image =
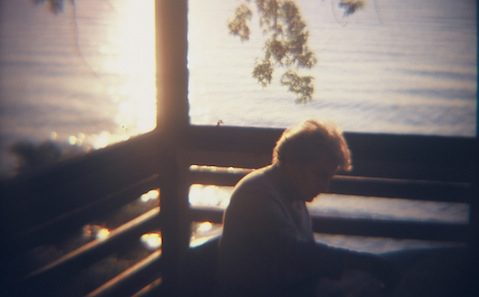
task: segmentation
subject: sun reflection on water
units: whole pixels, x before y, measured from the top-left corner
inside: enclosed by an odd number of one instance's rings
[[[161,247],[162,243],[161,233],[146,233],[141,236],[140,240],[145,247],[146,248],[149,250],[155,250]]]
[[[114,123],[115,127],[101,130],[95,133],[89,133],[83,136],[77,135],[62,135],[70,145],[82,145],[90,149],[99,149],[118,142],[124,141],[133,136],[148,132],[156,128],[156,74],[155,15],[155,0],[144,1],[120,0],[113,5],[114,13],[108,15],[108,24],[112,24],[105,28],[100,42],[97,43],[97,50],[98,58],[92,58],[92,65],[97,76],[104,86],[105,96],[112,102],[116,109],[111,111],[111,119]],[[60,137],[57,133],[55,137]]]
[[[86,151],[103,148],[109,145],[127,140],[131,137],[151,131],[156,127],[156,56],[155,33],[155,1],[118,0],[111,6],[112,10],[105,14],[105,23],[95,38],[96,56],[87,56],[89,65],[102,86],[105,99],[109,100],[113,110],[104,110],[102,103],[98,103],[98,113],[105,114],[114,125],[103,127],[98,130],[77,132],[53,131],[49,131],[51,140],[79,147]],[[79,23],[80,36],[88,41],[87,34],[83,34],[91,24],[86,20]],[[86,41],[79,45],[82,51]],[[84,87],[93,88],[90,84]]]
[[[211,185],[203,185],[195,184],[190,187],[189,197],[189,201],[192,206],[210,207],[214,207],[225,208],[229,203],[230,195],[233,188],[231,187],[222,187]]]
[[[190,247],[195,247],[200,245],[220,235],[222,231],[221,225],[212,223],[208,221],[200,222],[193,223],[192,228],[192,232],[190,240]]]
[[[102,241],[108,239],[110,235],[111,231],[107,228],[103,226],[91,224],[90,224],[83,226],[83,237],[87,239],[94,239]]]
[[[106,228],[102,228],[97,232],[96,236],[96,240],[97,239],[101,241],[106,240],[110,235],[110,230]]]
[[[213,226],[213,224],[212,223],[207,221],[208,222],[203,222],[198,224],[196,227],[196,233],[203,234],[208,232],[212,230]]]
[[[155,47],[155,8],[154,1],[125,1],[125,3],[118,12],[119,21],[112,35],[114,40],[113,44],[116,48],[118,56],[111,60],[105,62],[106,66],[126,74],[126,78],[123,85],[117,89],[117,93],[121,100],[115,122],[124,130],[123,132],[128,135],[140,134],[152,130],[156,125],[156,93],[155,74],[156,70]]]
[[[157,200],[159,197],[160,193],[159,189],[155,189],[157,190],[151,190],[146,193],[145,193],[140,196],[140,200],[145,203],[153,200]]]

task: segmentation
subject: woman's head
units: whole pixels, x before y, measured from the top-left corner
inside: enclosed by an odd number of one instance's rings
[[[285,130],[280,138],[277,142],[273,152],[273,164],[282,164],[287,163],[306,164],[314,162],[318,160],[323,160],[327,159],[337,164],[337,170],[350,171],[352,168],[351,154],[346,141],[343,136],[342,132],[334,125],[329,123],[325,123],[315,120],[308,120],[296,126]]]

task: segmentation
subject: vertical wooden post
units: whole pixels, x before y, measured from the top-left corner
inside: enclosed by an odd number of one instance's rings
[[[479,129],[476,133],[476,137],[474,143],[473,142],[474,147],[472,148],[473,152],[473,167],[474,165],[473,187],[470,204],[470,221],[472,237],[472,250],[477,252],[479,249],[479,195],[479,157],[477,153],[479,149],[479,144],[478,139]],[[479,255],[476,255],[475,264],[477,268],[479,264]]]
[[[472,225],[473,240],[472,247],[473,251],[477,251],[479,248],[479,190],[479,157],[477,153],[479,149],[479,97],[476,91],[476,133],[474,142],[473,153],[474,158],[473,162],[474,170],[473,191],[472,200],[470,206],[470,222]],[[475,266],[479,265],[479,256],[476,254],[476,259]],[[476,90],[479,90],[479,80],[476,80]],[[476,29],[479,29],[479,24],[476,24]],[[479,41],[476,41],[476,46],[479,46]],[[479,8],[476,7],[476,12],[479,12]]]
[[[187,98],[188,92],[187,46],[187,0],[157,0],[156,16],[157,36],[156,45],[157,43],[157,101],[158,105],[157,114],[157,129],[163,132],[176,132],[186,128],[189,123],[188,106],[188,102]]]
[[[473,187],[470,204],[469,218],[471,227],[472,238],[471,242],[472,250],[477,252],[479,249],[479,187],[479,157],[477,153],[479,150],[479,96],[476,94],[476,133],[473,145],[472,152],[473,160],[471,160],[473,165]],[[479,255],[476,253],[475,264],[477,268],[479,264]],[[476,89],[479,89],[479,80],[476,80]],[[475,25],[479,30],[479,23]],[[479,41],[477,41],[477,45],[479,46]]]
[[[156,4],[157,48],[157,124],[158,139],[166,149],[162,154],[159,165],[162,173],[160,180],[160,214],[162,218],[162,254],[164,266],[163,273],[163,283],[169,295],[176,295],[178,283],[180,264],[189,244],[190,229],[188,219],[188,185],[186,181],[188,166],[181,158],[182,138],[189,124],[187,95],[188,91],[187,46],[187,0],[157,0]]]

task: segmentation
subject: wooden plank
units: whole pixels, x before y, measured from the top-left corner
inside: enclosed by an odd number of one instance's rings
[[[349,235],[379,237],[384,237],[402,239],[416,239],[438,241],[467,241],[470,232],[468,225],[433,222],[404,221],[394,220],[381,220],[361,219],[345,218],[323,217],[313,216],[313,230],[318,233],[323,233]],[[222,223],[223,210],[211,208],[193,208],[190,213],[191,219],[195,221],[209,221],[215,223]]]
[[[200,150],[213,151],[221,151],[225,152],[232,151],[250,153],[266,153],[270,155],[275,144],[284,129],[258,128],[241,127],[221,126],[217,127],[207,126],[190,126],[188,130],[184,146],[187,148],[192,148]]]
[[[112,231],[108,238],[104,240],[95,240],[71,252],[57,260],[27,275],[22,283],[22,286],[43,286],[46,281],[58,280],[67,275],[69,271],[81,270],[86,265],[95,261],[107,254],[112,252],[115,248],[123,245],[133,239],[138,240],[139,236],[145,232],[155,229],[160,223],[159,208],[155,208],[147,212]]]
[[[473,146],[474,138],[444,136],[422,135],[384,134],[354,133],[344,133],[347,140],[352,151],[356,154],[359,159],[373,159],[399,162],[428,163],[432,164],[437,162],[447,164],[451,162],[455,163],[466,164],[470,163],[471,158],[474,154]]]
[[[23,232],[27,230],[33,225],[42,224],[51,219],[95,201],[120,190],[141,180],[149,177],[159,170],[155,161],[159,156],[158,146],[153,141],[153,135],[149,135],[113,147],[81,157],[65,161],[44,171],[14,179],[6,182],[2,190],[2,220],[3,226],[15,226],[15,232]]]
[[[224,167],[247,168],[252,169],[259,168],[271,164],[271,153],[253,153],[241,152],[230,150],[232,151],[205,150],[191,149],[187,151],[186,150],[184,158],[190,163],[188,164]]]
[[[477,251],[479,250],[479,189],[479,156],[477,153],[473,161],[475,165],[474,178],[473,191],[470,208],[469,209],[469,214],[471,229],[472,230],[470,238],[470,243],[472,247],[472,250]],[[479,153],[479,142],[477,137],[479,134],[479,121],[476,122],[477,125],[475,147],[475,151]]]
[[[195,207],[190,209],[189,213],[189,217],[191,221],[195,221],[199,222],[203,221],[207,221],[218,224],[222,224],[223,222],[223,215],[224,211],[221,209],[216,208],[200,207]]]
[[[179,284],[178,281],[178,270],[179,264],[183,255],[187,250],[190,237],[190,227],[187,218],[187,211],[189,207],[188,200],[188,187],[186,181],[186,174],[187,168],[186,164],[180,164],[176,154],[174,152],[163,156],[165,158],[162,164],[166,165],[169,171],[160,177],[160,186],[161,190],[160,201],[163,219],[162,230],[162,247],[164,259],[164,286],[167,291],[174,292]]]
[[[56,241],[60,238],[87,223],[105,216],[137,198],[142,194],[150,190],[158,187],[158,176],[156,175],[151,177],[103,198],[63,214],[58,217],[52,219],[46,223],[34,226],[26,232],[22,233],[17,230],[10,242],[6,243],[6,245],[14,247],[12,252],[16,254],[20,253],[34,246]]]
[[[371,196],[375,197],[396,198],[430,201],[470,202],[472,193],[472,186],[464,183],[450,183],[425,181],[359,177],[345,176],[338,175],[332,180],[329,193],[349,195],[363,196],[367,197]],[[190,169],[190,182],[196,184],[202,184],[224,186],[233,186],[251,170],[244,170],[240,172],[231,173],[220,169],[213,171],[194,169]]]
[[[404,178],[464,182],[472,181],[473,166],[471,161],[475,155],[473,138],[397,135],[356,133],[344,133],[353,154],[354,169],[351,175],[362,176]],[[191,150],[191,163],[201,165],[234,166],[248,168],[255,168],[263,166],[269,163],[271,159],[271,152],[277,139],[283,130],[281,129],[227,127],[223,126],[217,127],[193,126],[189,128],[185,146]]]
[[[162,249],[164,265],[163,282],[165,290],[174,295],[180,285],[178,270],[179,264],[188,247],[190,236],[190,230],[186,215],[189,206],[188,201],[188,186],[186,182],[186,175],[189,164],[182,159],[182,140],[186,135],[185,131],[189,123],[188,110],[187,32],[188,28],[187,24],[188,0],[162,0],[156,2],[156,29],[157,38],[156,42],[157,64],[157,128],[160,132],[167,146],[166,152],[160,156],[158,167],[165,167],[166,171],[161,173],[160,179],[162,192],[160,199],[164,221],[162,228]]]
[[[413,239],[437,241],[455,241],[466,242],[468,238],[469,232],[468,225],[460,224],[452,224],[433,222],[402,221],[392,220],[380,220],[360,219],[313,217],[313,228],[315,232],[322,233],[350,235],[378,237],[386,237],[400,239]]]
[[[158,280],[158,275],[161,275],[162,263],[161,250],[157,250],[145,258],[118,275],[108,281],[98,288],[86,295],[86,297],[131,296],[144,286],[153,281],[156,286],[161,285],[162,281],[160,277]]]
[[[386,160],[374,159],[372,152],[368,159],[359,159],[353,155],[353,170],[350,175],[362,176],[390,178],[411,179],[430,180],[449,182],[465,182],[470,183],[472,175],[471,163],[462,163],[458,160],[451,159],[447,161],[430,162],[414,161]]]
[[[108,170],[111,165],[116,163],[135,164],[139,160],[145,159],[154,160],[159,151],[161,151],[161,146],[158,146],[158,133],[151,132],[140,136],[135,137],[127,141],[115,144],[102,149],[96,150],[84,155],[67,159],[54,164],[48,167],[39,169],[39,170],[18,176],[2,182],[6,190],[12,191],[18,188],[24,188],[25,184],[32,184],[40,189],[44,187],[48,188],[65,184],[82,178],[91,174],[95,174],[99,170]],[[133,161],[128,161],[128,159],[133,159]]]
[[[150,283],[148,284],[133,295],[131,296],[134,297],[150,297],[167,296],[161,292],[162,290],[162,285],[163,281],[162,278],[157,278]]]
[[[193,169],[189,169],[189,177],[188,179],[189,183],[194,184],[214,185],[221,186],[233,186],[242,178],[248,173],[253,171],[249,169],[236,172],[228,172],[224,169],[219,168],[221,169],[214,171],[209,170]]]
[[[331,183],[329,192],[338,194],[362,196],[367,197],[371,196],[374,197],[395,198],[431,201],[466,203],[470,202],[472,192],[472,188],[470,184],[462,183],[451,183],[432,181],[411,180],[397,179],[371,178],[344,176],[336,176]]]

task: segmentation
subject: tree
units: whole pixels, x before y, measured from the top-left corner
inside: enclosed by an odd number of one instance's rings
[[[308,70],[315,66],[317,62],[314,52],[308,47],[309,33],[302,17],[296,1],[292,0],[244,0],[237,6],[233,18],[228,22],[228,27],[231,34],[238,37],[243,41],[249,40],[251,30],[250,25],[254,9],[258,15],[260,27],[265,38],[264,47],[264,56],[256,60],[252,75],[263,87],[268,86],[272,81],[275,68],[285,69],[280,79],[281,85],[286,86],[290,92],[296,94],[296,102],[303,103],[311,101],[314,90],[314,76],[302,74],[299,70]],[[349,15],[364,6],[364,0],[340,0],[339,7],[345,10],[345,16]]]

